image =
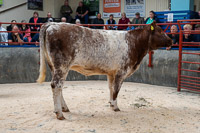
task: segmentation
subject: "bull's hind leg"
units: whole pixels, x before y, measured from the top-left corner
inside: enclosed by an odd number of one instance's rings
[[[54,112],[55,112],[57,116],[57,120],[58,119],[62,120],[65,119],[62,113],[62,90],[64,78],[63,78],[64,76],[63,71],[59,69],[57,69],[56,71],[55,69],[53,76],[51,84],[53,94],[54,106]]]
[[[68,107],[64,99],[63,94],[62,92],[61,95],[61,99],[62,111],[65,112],[70,112]],[[64,81],[66,79],[68,72],[64,75]]]
[[[65,112],[70,112],[68,107],[67,106],[67,105],[63,97],[63,93],[61,93],[61,101],[62,111]]]

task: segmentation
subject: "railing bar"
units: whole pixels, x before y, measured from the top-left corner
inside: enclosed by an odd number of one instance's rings
[[[189,85],[181,84],[181,86],[189,87],[197,89],[200,89],[200,87],[191,86]]]
[[[200,64],[199,62],[194,62],[182,61],[182,63],[195,64]]]
[[[181,75],[181,77],[189,78],[200,79],[200,77],[194,77],[185,75]]]
[[[180,79],[182,80],[194,82],[199,82],[200,84],[200,81],[187,79],[183,78]]]
[[[181,83],[187,84],[194,85],[198,87],[200,87],[200,84],[187,82],[181,81]]]
[[[182,69],[180,70],[184,71],[195,72],[200,73],[200,71],[194,70]]]
[[[197,91],[200,92],[200,90],[196,89],[187,88],[183,87],[180,88],[193,91]]]

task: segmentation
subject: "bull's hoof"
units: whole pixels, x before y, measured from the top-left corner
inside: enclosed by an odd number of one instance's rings
[[[62,112],[70,112],[70,110],[63,107],[62,108]]]
[[[57,119],[60,120],[64,120],[66,118],[64,116],[60,117],[57,116]]]
[[[62,113],[55,112],[56,115],[58,120],[64,120],[65,118]]]
[[[110,104],[110,107],[114,107],[114,105]]]
[[[119,110],[121,109],[117,108],[113,110],[116,112],[121,111]]]

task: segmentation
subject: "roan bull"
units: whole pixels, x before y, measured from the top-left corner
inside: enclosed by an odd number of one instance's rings
[[[43,25],[40,32],[40,75],[37,82],[41,83],[45,80],[46,74],[46,67],[45,60],[46,60],[51,70],[52,76],[51,86],[52,88],[55,112],[57,116],[57,119],[61,120],[65,119],[62,112],[70,112],[64,100],[62,92],[63,82],[66,78],[69,70],[73,70],[87,76],[94,75],[107,75],[108,80],[109,84],[110,94],[110,104],[114,111],[120,111],[117,105],[117,99],[118,93],[124,80],[128,77],[134,73],[140,64],[143,58],[148,52],[148,51],[155,50],[161,47],[169,47],[172,43],[172,41],[162,30],[154,21],[152,24],[147,26],[142,29],[135,30],[131,31],[117,31],[99,30],[95,30],[83,27],[76,25],[60,23],[48,23]]]

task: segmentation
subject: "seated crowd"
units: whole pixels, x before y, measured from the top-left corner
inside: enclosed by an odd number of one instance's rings
[[[41,25],[37,23],[55,22],[55,18],[52,17],[51,13],[48,13],[46,18],[44,19],[40,18],[38,12],[34,12],[32,17],[30,18],[29,23],[34,23],[33,25],[23,24],[20,25],[14,24],[18,22],[15,20],[11,20],[12,25],[7,26],[7,29],[5,29],[0,25],[0,31],[14,31],[9,33],[3,32],[0,33],[0,42],[4,42],[6,43],[1,43],[0,45],[22,45],[27,43],[25,42],[34,42],[30,44],[38,45],[38,43],[33,43],[35,42],[39,42],[39,35],[40,27]],[[105,29],[103,28],[110,30],[132,30],[141,29],[145,26],[112,26],[111,24],[150,24],[154,21],[158,22],[157,21],[156,16],[154,11],[150,11],[149,16],[146,20],[142,17],[141,17],[139,12],[135,13],[135,17],[131,22],[130,19],[126,17],[126,13],[122,13],[121,16],[123,16],[119,19],[118,23],[114,19],[114,18],[113,14],[110,14],[109,18],[106,22],[105,24],[109,26],[94,26],[90,28],[97,29]],[[80,1],[78,6],[76,10],[75,24],[88,24],[89,20],[89,13],[90,11],[88,7],[84,5],[82,1]],[[71,15],[73,12],[68,2],[68,0],[65,0],[64,5],[61,7],[60,12],[62,16],[60,20],[60,22],[69,23],[73,23],[73,19]],[[176,25],[172,25],[170,29],[171,34],[169,34],[169,37],[173,40],[173,44],[179,44],[179,36],[178,32],[178,28]],[[183,39],[184,42],[200,42],[200,35],[196,35],[190,34],[186,33],[188,34],[184,34]],[[200,24],[194,25],[196,27],[192,27],[192,25],[187,24],[183,26],[184,31],[193,30],[191,29],[195,28],[195,30],[200,30]],[[98,13],[96,18],[93,20],[92,24],[104,24],[104,20],[101,18],[101,14],[99,13]],[[22,20],[21,23],[28,23],[24,20]],[[169,46],[168,50],[172,48],[170,47]],[[199,19],[200,17],[200,11],[199,13]],[[33,32],[35,33],[29,33],[31,32],[29,31]]]

